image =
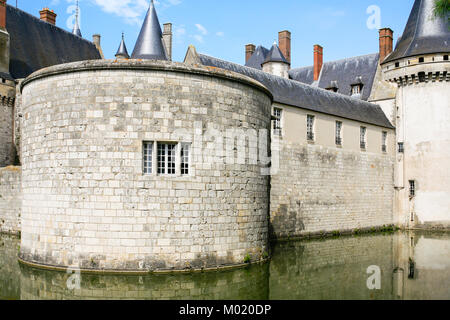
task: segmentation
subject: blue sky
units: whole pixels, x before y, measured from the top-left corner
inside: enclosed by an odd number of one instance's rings
[[[174,26],[174,60],[183,61],[188,45],[193,44],[199,52],[242,64],[245,58],[244,47],[247,43],[261,44],[269,48],[277,38],[278,32],[286,29],[292,31],[292,67],[299,67],[313,64],[313,44],[321,44],[324,48],[324,60],[328,61],[360,55],[378,52],[378,31],[374,28],[369,30],[367,23],[375,11],[366,12],[369,7],[375,5],[380,9],[381,26],[393,28],[396,40],[402,33],[412,7],[414,0],[279,0],[230,0],[226,1],[212,0],[157,0],[156,4],[160,23],[172,22]],[[122,31],[124,32],[129,53],[131,54],[150,0],[80,0],[81,14],[81,30],[85,38],[91,40],[94,33],[102,34],[102,47],[106,58],[113,58],[119,45]],[[18,0],[19,8],[36,16],[42,7],[48,7],[58,14],[57,25],[67,30],[73,18],[75,0]],[[15,0],[8,0],[9,5],[15,5]]]

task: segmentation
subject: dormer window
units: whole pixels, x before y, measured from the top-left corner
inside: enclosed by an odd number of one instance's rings
[[[337,93],[338,92],[338,88],[336,87],[329,87],[331,88],[326,88],[327,91],[331,91]]]
[[[351,88],[352,92],[352,97],[353,95],[357,95],[361,94],[362,88],[363,87],[362,84],[356,84],[351,86],[353,87]]]

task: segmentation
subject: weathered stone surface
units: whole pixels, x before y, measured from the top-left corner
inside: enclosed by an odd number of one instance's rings
[[[260,174],[260,166],[250,163],[249,154],[245,158],[247,164],[226,164],[199,157],[192,159],[192,174],[188,176],[143,175],[142,141],[192,142],[193,150],[198,147],[190,136],[181,138],[177,129],[185,129],[191,136],[197,123],[201,123],[200,133],[211,125],[221,133],[230,128],[255,129],[270,129],[271,96],[265,88],[249,78],[212,68],[197,68],[169,62],[137,61],[121,62],[101,61],[76,63],[44,69],[25,80],[22,93],[22,120],[23,208],[21,257],[29,261],[60,266],[76,266],[89,269],[149,270],[199,268],[242,263],[248,253],[256,261],[267,250],[269,178]],[[213,152],[215,136],[205,138],[203,156]]]
[[[320,147],[322,146],[295,144],[281,141],[280,168],[279,173],[271,177],[271,230],[273,238],[283,238],[300,236],[306,234],[327,231],[359,229],[393,224],[393,158],[388,155],[365,153],[342,149]]]
[[[21,229],[21,167],[7,167],[5,168],[0,168],[0,232],[16,234],[20,233]]]

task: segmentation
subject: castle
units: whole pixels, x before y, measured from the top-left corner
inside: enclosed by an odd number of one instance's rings
[[[123,35],[115,60],[103,60],[99,34],[91,42],[82,38],[78,25],[69,33],[55,26],[56,14],[46,8],[38,19],[0,0],[0,93],[1,97],[0,170],[0,231],[21,233],[20,260],[25,263],[54,268],[76,267],[85,270],[142,272],[217,268],[264,260],[269,256],[269,240],[335,232],[345,232],[394,225],[406,228],[449,228],[450,144],[449,36],[448,21],[433,15],[433,0],[416,0],[404,32],[394,48],[392,29],[380,29],[380,53],[331,62],[323,62],[324,48],[314,45],[314,66],[291,70],[291,35],[289,31],[279,32],[279,41],[269,49],[251,44],[245,47],[246,66],[200,54],[190,45],[183,63],[172,62],[171,24],[165,24],[162,30],[152,1],[130,58]]]

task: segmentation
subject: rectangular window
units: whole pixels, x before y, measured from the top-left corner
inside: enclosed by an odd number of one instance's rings
[[[176,157],[176,144],[172,143],[162,143],[158,142],[157,152],[158,160],[158,174],[172,175],[176,174],[176,163],[175,165]]]
[[[282,136],[282,109],[278,108],[274,108],[274,117],[275,119],[273,123],[274,135],[278,136]]]
[[[189,175],[190,171],[189,161],[190,153],[190,144],[184,143],[182,143],[181,146],[181,174],[184,175]]]
[[[352,95],[356,95],[361,93],[362,85],[358,84],[356,85],[352,85]]]
[[[409,194],[410,198],[411,198],[415,197],[416,193],[416,184],[414,180],[410,180],[409,183]]]
[[[341,146],[342,146],[342,122],[338,121],[336,121],[336,145]]]
[[[143,145],[143,170],[144,174],[152,174],[153,154],[153,142],[144,142]]]
[[[382,133],[382,152],[387,152],[387,133],[388,132],[384,131]]]
[[[449,56],[448,55],[444,55],[443,58],[444,61],[448,61],[449,60]]]
[[[402,142],[398,143],[398,153],[404,153],[404,144],[405,143]]]
[[[307,140],[312,141],[314,141],[315,137],[314,132],[314,125],[315,117],[311,115],[307,115]]]
[[[366,127],[361,127],[360,130],[360,145],[361,149],[366,149],[366,131],[367,131]]]
[[[424,63],[424,57],[420,57],[419,59],[419,63]]]

